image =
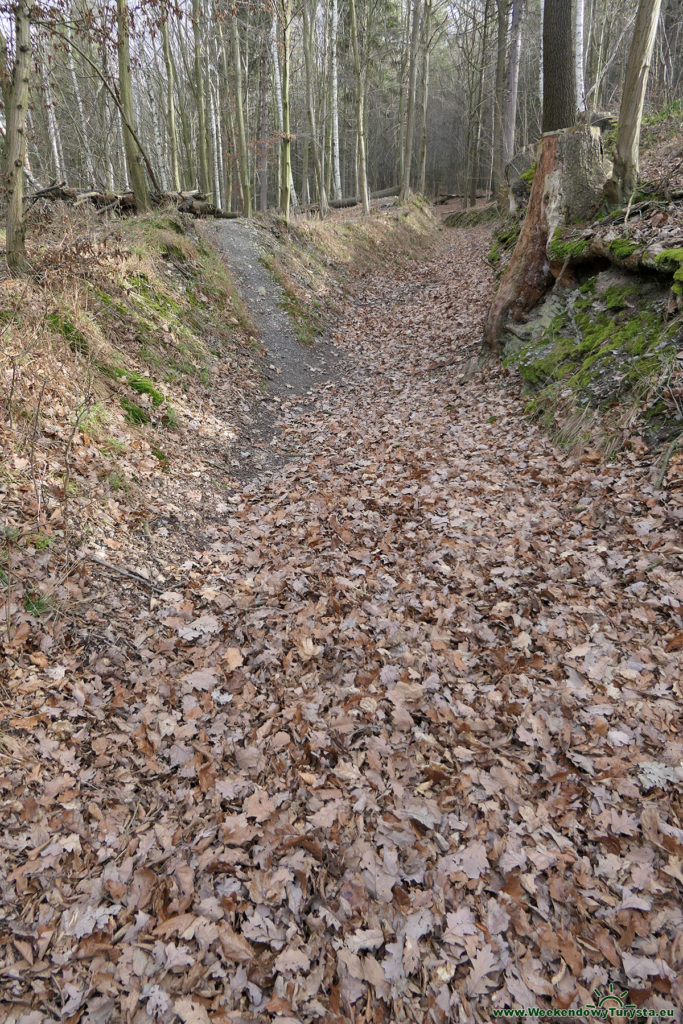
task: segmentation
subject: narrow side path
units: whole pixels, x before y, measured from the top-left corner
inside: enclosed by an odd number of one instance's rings
[[[55,682],[49,718],[30,727],[26,768],[12,764],[12,803],[1,880],[8,966],[0,1006],[25,1024],[61,1019],[306,1024],[418,1022],[484,1024],[496,1008],[588,1006],[596,989],[629,989],[640,1005],[675,1013],[681,1004],[681,854],[681,506],[674,493],[655,492],[638,444],[617,465],[561,452],[526,418],[513,381],[499,368],[471,369],[490,290],[486,231],[459,232],[444,255],[407,274],[389,268],[348,311],[335,339],[363,369],[343,389],[323,391],[311,408],[285,410],[282,427],[301,457],[245,487],[243,495],[207,529],[207,546],[187,553],[187,586],[144,602],[131,648],[100,655],[75,679],[66,673]]]
[[[301,398],[304,405],[311,404],[321,386],[338,378],[343,371],[341,365],[341,352],[321,340],[308,347],[299,341],[294,327],[283,305],[284,293],[261,261],[259,229],[247,220],[236,219],[228,221],[216,221],[205,226],[205,231],[224,258],[238,286],[241,296],[258,333],[255,342],[260,347],[264,390],[262,400],[255,405],[237,446],[243,467],[236,476],[248,479],[283,465],[288,459],[271,444],[283,404],[287,407],[295,398]]]

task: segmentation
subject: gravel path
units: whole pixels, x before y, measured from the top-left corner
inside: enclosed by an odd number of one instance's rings
[[[243,219],[215,222],[207,229],[210,239],[222,255],[236,283],[249,314],[256,327],[263,352],[260,358],[265,387],[263,399],[255,405],[238,442],[240,468],[235,474],[243,480],[277,469],[293,457],[294,453],[283,450],[279,443],[278,420],[285,404],[298,406],[302,412],[314,402],[322,387],[337,381],[346,359],[339,349],[322,340],[311,346],[301,344],[289,317],[282,307],[284,293],[260,260],[259,228]]]

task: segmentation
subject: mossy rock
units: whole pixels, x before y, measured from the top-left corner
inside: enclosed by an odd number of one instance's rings
[[[672,364],[681,341],[677,326],[668,324],[665,317],[666,295],[657,284],[610,270],[590,278],[579,288],[570,293],[554,292],[537,312],[522,337],[506,347],[505,364],[516,366],[528,388],[537,394],[532,406],[539,415],[561,402],[572,400],[577,407],[603,409],[615,403],[630,401],[629,395],[642,395],[655,387],[666,367]]]

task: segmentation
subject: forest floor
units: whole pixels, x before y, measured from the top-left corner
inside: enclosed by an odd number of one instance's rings
[[[242,228],[235,229],[251,273],[241,279],[264,302],[253,310],[272,369],[271,396],[281,415],[273,425],[287,453],[206,515],[201,537],[189,535],[173,586],[123,576],[90,611],[103,640],[97,658],[49,648],[32,656],[34,674],[6,695],[12,715],[1,750],[5,799],[2,929],[6,937],[0,1007],[2,1021],[180,1022],[195,1024],[488,1021],[502,1007],[583,1008],[613,988],[638,1006],[676,1013],[683,1001],[680,673],[683,646],[680,489],[653,486],[659,470],[637,437],[618,462],[607,463],[594,451],[563,452],[526,417],[516,378],[499,367],[475,361],[493,278],[486,261],[491,234],[484,228],[452,233],[433,257],[407,271],[391,264],[356,289],[331,339],[340,352],[324,385],[281,353],[293,345]],[[327,375],[325,360],[306,350],[304,362]]]

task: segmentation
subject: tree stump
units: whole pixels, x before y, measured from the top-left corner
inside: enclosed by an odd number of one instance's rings
[[[536,166],[526,217],[514,253],[501,281],[486,321],[483,348],[500,355],[505,321],[508,316],[515,321],[521,320],[543,296],[554,280],[549,253],[549,245],[556,229],[567,223],[588,218],[594,214],[602,199],[604,186],[611,172],[611,163],[605,159],[598,128],[583,125],[544,134],[538,148]]]

